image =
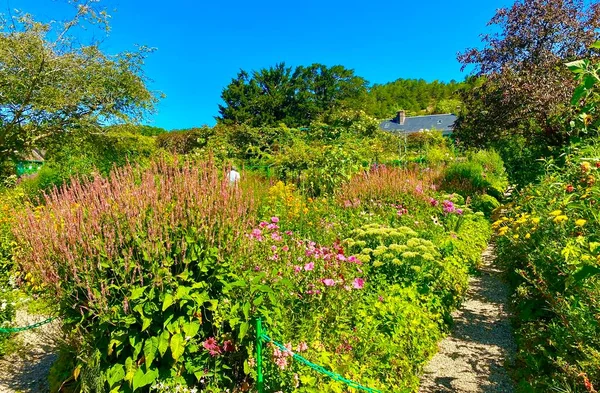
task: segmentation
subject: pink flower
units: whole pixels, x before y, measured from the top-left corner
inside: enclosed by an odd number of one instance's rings
[[[352,263],[356,263],[358,262],[358,258],[357,260],[356,256],[353,255],[349,257],[348,256],[347,261]]]
[[[271,230],[275,230],[279,229],[279,226],[274,223],[272,223],[267,225],[267,229]]]
[[[295,266],[294,268],[294,272],[297,273],[301,271],[302,269],[302,267],[300,266]]]
[[[275,232],[271,234],[271,238],[276,241],[281,241],[282,239],[282,237],[277,233]]]
[[[335,281],[332,279],[323,279],[322,281],[324,285],[330,287],[335,285]]]
[[[439,203],[436,199],[432,198],[430,198],[430,202],[431,206],[436,207]]]
[[[307,263],[304,267],[304,270],[307,271],[312,271],[314,268],[314,263],[312,262]]]
[[[340,261],[346,261],[346,257],[342,254],[337,254],[337,259]]]
[[[218,355],[221,353],[221,349],[216,340],[213,336],[205,341],[204,341],[202,345],[209,353],[213,357]]]
[[[423,193],[423,190],[421,185],[417,185],[415,189],[416,192],[420,194]]]
[[[349,208],[352,207],[352,202],[350,200],[346,200],[345,202],[344,200],[344,206],[345,208]]]
[[[293,236],[293,232],[288,230],[289,231],[285,231],[285,234],[289,236]]]
[[[353,282],[353,287],[356,289],[363,289],[364,285],[364,280],[361,278],[356,278]]]
[[[275,261],[279,260],[279,258],[278,254],[275,254],[269,258],[270,260]]]
[[[297,352],[303,352],[307,350],[308,348],[308,346],[306,342],[302,342],[298,344],[297,348]]]
[[[268,226],[268,223],[263,221],[261,222],[260,222],[259,226],[260,228],[264,228]]]
[[[285,252],[289,251],[289,247],[286,245],[282,247],[282,250]]]
[[[273,223],[277,223],[279,222],[279,218],[275,216],[273,217],[271,217],[271,222]]]
[[[272,252],[273,251],[277,251],[277,246],[273,245],[271,247]]]

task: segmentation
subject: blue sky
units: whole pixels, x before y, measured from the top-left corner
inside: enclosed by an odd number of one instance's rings
[[[510,0],[478,0],[445,1],[439,0],[405,1],[305,0],[297,2],[265,0],[256,2],[235,0],[205,1],[178,0],[103,0],[100,4],[105,6],[112,16],[110,35],[103,44],[104,50],[111,53],[134,49],[136,44],[157,48],[146,61],[145,74],[152,79],[149,88],[163,92],[166,96],[157,106],[157,113],[149,117],[148,124],[171,129],[179,129],[215,123],[221,91],[241,69],[250,70],[267,67],[283,61],[290,66],[322,63],[330,66],[340,64],[352,69],[371,83],[384,83],[401,78],[417,78],[446,81],[465,79],[455,55],[466,48],[480,45],[480,34],[487,32],[486,24],[498,8],[513,4]],[[10,9],[19,9],[32,14],[41,20],[62,19],[70,14],[65,0],[0,0],[0,13]]]

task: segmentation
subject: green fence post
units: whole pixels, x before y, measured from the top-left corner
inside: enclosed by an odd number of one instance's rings
[[[256,320],[256,351],[257,357],[256,361],[257,367],[257,383],[258,393],[264,393],[264,379],[262,371],[262,322],[260,316]]]

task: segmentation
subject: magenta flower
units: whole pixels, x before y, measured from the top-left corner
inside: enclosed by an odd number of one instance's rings
[[[353,282],[353,287],[356,289],[363,289],[364,285],[364,280],[361,278],[356,278]]]
[[[306,271],[310,271],[314,270],[314,263],[312,262],[307,263],[304,267],[305,272]]]
[[[263,221],[259,223],[259,227],[262,228],[264,228],[268,226],[268,223]]]
[[[431,206],[435,207],[438,206],[439,202],[435,199],[434,198],[430,198],[430,202]]]
[[[357,257],[353,255],[347,258],[347,261],[353,263],[357,263],[358,261]]]
[[[463,214],[463,209],[456,209],[456,214],[461,215]]]
[[[202,345],[209,353],[212,357],[219,355],[221,352],[221,348],[214,337],[211,337],[204,341]]]
[[[332,279],[323,279],[322,281],[324,285],[330,287],[335,285],[335,281]]]
[[[271,222],[273,223],[277,223],[279,222],[279,218],[275,216],[273,217],[271,217]]]

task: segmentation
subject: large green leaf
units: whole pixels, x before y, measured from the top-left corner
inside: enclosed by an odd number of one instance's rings
[[[164,295],[166,296],[165,297],[163,301],[162,309],[163,313],[169,306],[173,304],[174,300],[172,295],[168,293]]]
[[[150,369],[145,374],[140,366],[137,370],[133,378],[133,392],[140,388],[151,384],[157,379],[158,375],[158,370]]]
[[[170,337],[170,333],[165,329],[161,334],[158,339],[158,350],[161,356],[164,356],[169,346]]]
[[[185,348],[185,341],[182,335],[180,334],[176,334],[171,337],[170,343],[170,347],[173,359],[176,361],[183,355]]]
[[[111,390],[125,378],[125,370],[123,365],[121,364],[115,364],[110,368],[106,374],[107,381],[111,389]]]
[[[143,350],[144,354],[146,367],[150,368],[152,363],[155,358],[158,348],[159,341],[158,337],[153,337],[146,339]]]

